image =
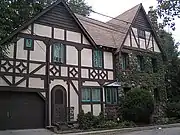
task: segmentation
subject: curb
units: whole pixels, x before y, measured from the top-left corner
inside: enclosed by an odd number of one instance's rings
[[[152,126],[144,127],[129,128],[115,129],[109,130],[93,131],[87,132],[71,133],[66,133],[68,134],[64,133],[58,134],[53,134],[56,135],[91,135],[96,134],[107,135],[111,133],[111,134],[118,133],[125,133],[137,131],[152,130],[152,129],[165,128],[180,127],[180,123],[177,123],[177,124],[161,125]]]

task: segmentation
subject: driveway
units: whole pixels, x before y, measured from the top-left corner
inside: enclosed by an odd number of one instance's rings
[[[0,131],[0,135],[53,135],[55,134],[45,129],[31,129],[29,130],[14,130]]]

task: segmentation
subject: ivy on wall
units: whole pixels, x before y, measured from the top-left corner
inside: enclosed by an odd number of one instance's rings
[[[165,68],[164,63],[162,57],[162,55],[158,53],[152,53],[152,54],[144,52],[133,51],[129,51],[128,53],[129,57],[129,67],[128,69],[124,71],[121,69],[122,65],[121,53],[120,55],[116,57],[116,61],[118,60],[117,65],[116,63],[117,71],[117,77],[118,81],[120,81],[122,85],[121,91],[123,91],[123,88],[142,88],[148,90],[154,95],[154,89],[158,89],[160,101],[158,102],[156,102],[155,113],[154,115],[156,118],[164,115],[164,110],[166,102],[167,97],[166,93],[165,80]],[[139,71],[138,68],[138,63],[137,56],[143,56],[143,57],[144,64],[143,71]],[[156,59],[156,64],[157,69],[156,72],[153,72],[152,58]]]

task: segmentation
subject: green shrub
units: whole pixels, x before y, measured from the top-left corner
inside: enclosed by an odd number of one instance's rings
[[[118,123],[114,121],[110,120],[109,121],[105,121],[105,122],[100,124],[98,127],[101,128],[114,128],[118,126]]]
[[[136,127],[136,124],[134,122],[130,121],[124,121],[120,123],[119,122],[119,127],[124,128],[129,128]]]
[[[146,90],[136,88],[128,92],[127,93],[125,97],[124,103],[122,109],[122,115],[125,120],[132,121],[136,123],[148,123],[150,122],[150,118],[154,110],[154,103],[153,98],[151,94],[151,93]]]
[[[170,118],[174,117],[175,118],[180,119],[180,102],[174,102],[170,103],[167,103],[167,107],[166,112],[167,117]]]
[[[77,119],[79,126],[80,129],[85,129],[83,130],[88,129],[89,129],[93,128],[95,120],[96,119],[94,115],[93,117],[93,114],[90,112],[89,112],[85,114],[82,110],[82,112],[78,114],[78,121]]]

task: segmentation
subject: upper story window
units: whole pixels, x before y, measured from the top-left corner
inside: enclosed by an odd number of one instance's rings
[[[86,88],[82,89],[82,102],[100,102],[101,100],[100,91],[102,90],[99,88]]]
[[[24,49],[27,50],[34,50],[34,40],[30,38],[25,38],[24,41]]]
[[[147,38],[145,36],[145,31],[143,30],[138,29],[138,37],[141,38],[145,38],[143,39]]]
[[[105,90],[106,103],[109,104],[117,104],[117,102],[118,98],[117,100],[118,95],[118,91],[116,87],[106,87]]]
[[[139,71],[143,71],[144,69],[144,60],[143,56],[137,56],[137,70]]]
[[[153,72],[156,73],[158,71],[157,66],[157,59],[153,58],[151,59]]]
[[[100,50],[94,50],[93,53],[93,61],[94,67],[101,68],[103,67],[103,52]]]
[[[124,70],[128,69],[129,65],[129,57],[127,53],[123,53],[121,54],[122,62],[122,70]]]
[[[59,63],[65,63],[65,45],[61,43],[54,43],[52,46],[52,62]]]

